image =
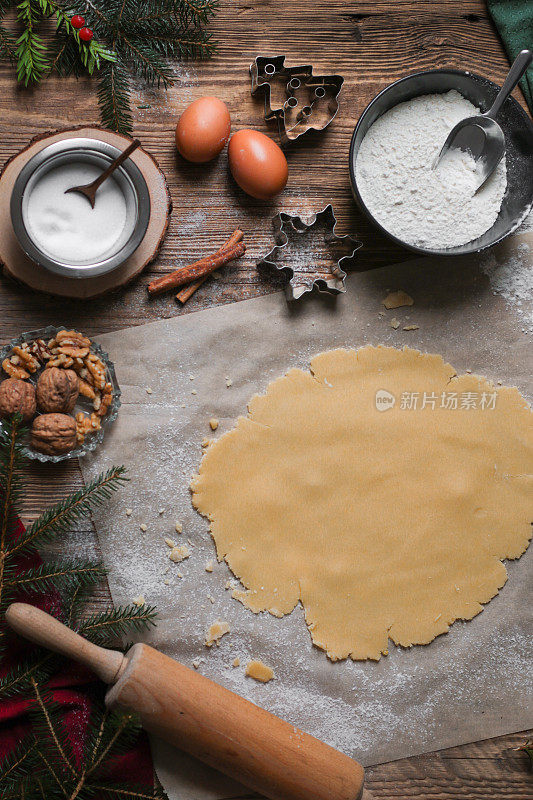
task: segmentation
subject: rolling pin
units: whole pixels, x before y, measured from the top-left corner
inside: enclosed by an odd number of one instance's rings
[[[6,621],[13,630],[31,641],[84,664],[110,686],[106,696],[106,705],[137,711],[145,729],[272,800],[359,800],[363,791],[364,770],[356,761],[145,644],[135,644],[125,653],[103,648],[91,643],[40,609],[23,603],[12,603],[6,611]]]

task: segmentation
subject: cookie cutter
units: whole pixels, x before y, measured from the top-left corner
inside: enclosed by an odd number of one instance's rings
[[[306,221],[299,216],[294,216],[284,212],[279,212],[272,221],[276,246],[257,263],[257,270],[282,273],[290,279],[286,287],[288,299],[295,300],[316,288],[321,293],[337,294],[346,292],[345,283],[346,273],[342,267],[352,267],[355,262],[355,254],[363,244],[349,235],[338,236],[335,232],[337,221],[330,203],[325,208],[315,214]],[[291,251],[293,242],[300,250],[303,241],[300,237],[311,237],[316,241],[319,228],[323,229],[321,246],[320,250],[311,248],[307,257],[301,254],[289,264],[284,262]],[[343,250],[348,251],[338,257]]]
[[[325,76],[313,76],[313,65],[303,65],[292,67],[284,66],[285,56],[269,57],[258,56],[250,66],[252,85],[251,92],[252,96],[264,93],[265,121],[277,120],[280,137],[283,143],[293,142],[309,130],[322,131],[331,123],[337,113],[339,105],[337,99],[344,81],[343,77],[337,75]]]

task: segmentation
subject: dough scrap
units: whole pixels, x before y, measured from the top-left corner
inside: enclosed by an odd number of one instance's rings
[[[245,675],[252,678],[257,681],[262,683],[266,683],[270,681],[274,678],[274,670],[259,660],[251,660],[246,666],[245,671]]]
[[[295,368],[269,385],[265,394],[252,397],[248,412],[205,453],[192,486],[194,507],[209,519],[219,561],[224,558],[244,588],[231,593],[255,613],[266,610],[278,617],[289,614],[300,601],[314,645],[325,650],[331,659],[377,660],[388,651],[389,639],[398,645],[428,644],[458,619],[471,620],[508,580],[502,559],[519,559],[531,539],[533,468],[533,412],[517,388],[495,386],[479,375],[460,375],[438,355],[423,354],[415,349],[367,346],[358,350],[333,350],[314,356],[308,372]],[[403,397],[418,393],[417,408],[409,408]],[[375,394],[384,392],[394,398],[380,405]],[[455,392],[458,408],[448,400]],[[451,407],[441,407],[443,394]],[[422,409],[423,392],[429,399]]]
[[[394,309],[405,306],[411,306],[415,303],[412,297],[402,290],[399,290],[394,292],[390,292],[382,302],[386,309]]]
[[[216,620],[210,627],[207,632],[205,640],[205,646],[210,647],[216,643],[218,645],[221,638],[230,632],[230,626],[225,620]]]

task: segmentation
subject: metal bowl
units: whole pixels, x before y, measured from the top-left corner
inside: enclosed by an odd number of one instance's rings
[[[69,459],[82,457],[94,450],[103,441],[107,428],[116,420],[121,404],[120,400],[121,392],[116,376],[114,366],[108,355],[98,344],[91,340],[90,352],[97,354],[106,366],[106,378],[113,386],[113,399],[107,413],[102,419],[100,428],[87,435],[84,442],[66,453],[55,455],[44,454],[31,448],[29,434],[21,452],[25,457],[45,463],[49,462],[56,463]],[[0,349],[0,363],[11,354],[13,347],[28,342],[32,342],[36,339],[42,339],[47,342],[56,336],[59,331],[65,330],[65,326],[47,326],[47,327],[23,333]],[[92,402],[80,395],[72,414],[73,416],[80,411],[88,413],[92,410]],[[34,374],[30,375],[29,381],[35,386],[38,378],[44,369],[40,369]],[[0,431],[3,424],[0,419]],[[1,381],[4,376],[0,376]]]
[[[120,266],[137,248],[143,239],[147,229],[150,213],[150,196],[145,180],[139,168],[131,159],[127,159],[114,173],[114,178],[123,192],[126,202],[127,218],[125,227],[112,252],[99,260],[72,264],[56,259],[49,253],[44,251],[32,237],[25,223],[25,211],[31,191],[39,179],[52,168],[74,161],[95,164],[103,170],[122,152],[114,146],[101,140],[86,138],[73,138],[54,143],[44,148],[26,163],[18,175],[12,191],[10,209],[13,229],[24,252],[35,262],[49,271],[71,278],[87,278],[105,274]]]
[[[359,119],[352,137],[349,160],[350,174],[353,192],[358,205],[368,218],[383,232],[398,244],[420,254],[459,255],[478,252],[495,244],[516,230],[531,210],[533,203],[533,124],[519,104],[510,96],[506,101],[496,119],[504,132],[506,143],[507,187],[499,215],[492,227],[481,236],[465,244],[446,249],[430,249],[416,246],[403,241],[387,231],[367,208],[359,192],[356,179],[355,165],[360,145],[369,128],[380,116],[398,104],[424,94],[442,93],[455,89],[484,113],[491,106],[500,87],[483,77],[461,70],[434,70],[416,73],[396,81],[378,94],[369,104]]]

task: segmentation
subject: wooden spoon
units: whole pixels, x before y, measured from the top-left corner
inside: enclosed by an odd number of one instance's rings
[[[65,193],[76,192],[85,196],[89,201],[93,209],[95,205],[95,196],[98,189],[102,184],[141,144],[139,140],[135,139],[131,143],[106,169],[103,173],[92,182],[86,185],[72,187],[66,190]]]

